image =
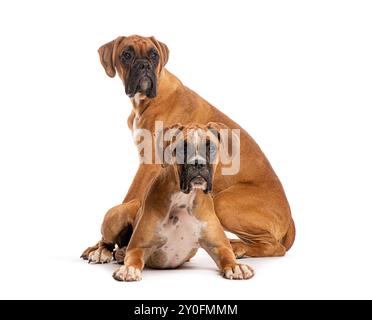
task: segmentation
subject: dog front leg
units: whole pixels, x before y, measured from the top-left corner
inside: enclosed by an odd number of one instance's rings
[[[142,271],[145,264],[145,260],[146,252],[149,249],[143,248],[132,248],[131,250],[127,250],[126,255],[124,261],[124,265],[122,266],[113,273],[113,278],[119,281],[138,281],[142,279]]]
[[[137,281],[141,280],[142,276],[141,274],[147,260],[152,253],[154,248],[160,245],[162,240],[154,231],[158,223],[156,212],[146,211],[143,209],[145,211],[140,218],[138,223],[133,233],[127,248],[124,261],[124,265],[117,269],[113,274],[114,279],[121,281]]]
[[[200,241],[201,246],[206,250],[216,263],[224,277],[228,279],[250,279],[254,274],[253,269],[246,265],[237,263],[234,253],[229,241],[224,232],[223,228],[214,212],[210,212],[207,216],[206,225],[203,229]]]

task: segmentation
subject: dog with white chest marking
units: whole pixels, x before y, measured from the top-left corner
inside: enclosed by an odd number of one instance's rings
[[[213,200],[211,194],[213,186],[213,179],[220,156],[220,152],[223,147],[217,131],[223,124],[210,123],[206,125],[176,125],[167,130],[175,130],[177,134],[167,147],[169,156],[159,176],[155,178],[147,191],[143,205],[137,215],[137,219],[125,253],[124,265],[114,272],[113,277],[120,281],[137,281],[141,279],[141,273],[145,265],[152,268],[177,268],[190,259],[197,251],[200,246],[206,250],[216,263],[223,276],[228,279],[250,279],[253,275],[253,271],[249,266],[237,263],[233,249],[214,210]]]

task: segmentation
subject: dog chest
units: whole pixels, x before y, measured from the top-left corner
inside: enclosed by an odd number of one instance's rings
[[[162,268],[175,268],[181,265],[189,259],[196,251],[200,247],[199,240],[203,224],[194,216],[193,211],[195,196],[195,192],[193,191],[188,194],[180,192],[174,194],[171,199],[171,204],[165,219],[162,222],[158,230],[159,234],[164,241],[161,247],[154,252],[151,260],[153,267]]]

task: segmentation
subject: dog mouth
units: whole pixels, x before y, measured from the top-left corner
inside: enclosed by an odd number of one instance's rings
[[[142,94],[148,97],[149,98],[154,98],[156,95],[156,85],[155,81],[151,75],[150,74],[146,74],[140,77],[139,77],[137,81],[132,81],[131,85],[129,85],[128,91],[130,91],[126,94],[131,98],[132,98],[138,93]]]
[[[149,76],[143,76],[139,81],[139,82],[136,88],[136,93],[138,92],[143,93],[147,95],[149,94],[147,93],[151,90],[152,86],[152,82]]]
[[[202,190],[205,194],[211,191],[211,183],[208,182],[208,180],[200,175],[198,175],[193,178],[182,181],[181,182],[181,191],[186,194],[190,193],[190,191],[198,189]]]
[[[199,175],[192,179],[191,178],[190,185],[191,189],[199,189],[206,190],[207,186],[207,181],[203,177]]]

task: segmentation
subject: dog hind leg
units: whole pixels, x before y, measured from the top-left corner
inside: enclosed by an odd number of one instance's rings
[[[281,186],[257,186],[249,184],[239,183],[217,194],[214,198],[215,211],[219,219],[225,230],[235,234],[242,240],[230,240],[230,242],[236,257],[241,258],[245,256],[258,257],[283,256],[293,243],[295,235],[295,229],[288,204]]]
[[[134,223],[135,217],[140,206],[140,202],[136,199],[126,203],[121,204],[110,209],[106,214],[101,228],[102,236],[102,240],[98,242],[95,246],[87,248],[80,257],[93,263],[106,263],[111,261],[113,257],[113,253],[116,243],[121,248],[129,242],[131,232],[127,232],[131,230]]]

